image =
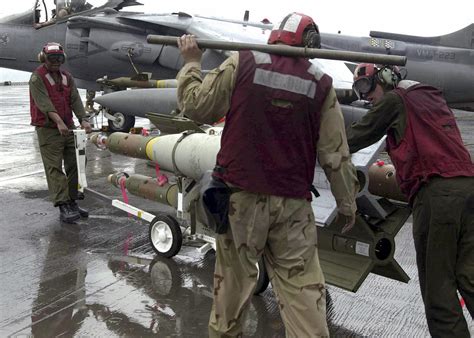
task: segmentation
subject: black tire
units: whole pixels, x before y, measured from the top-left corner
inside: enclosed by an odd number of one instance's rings
[[[181,249],[183,237],[179,224],[175,218],[169,215],[157,215],[150,224],[149,231],[149,237],[152,248],[159,255],[168,258],[175,256]]]
[[[110,133],[111,132],[129,132],[131,128],[133,128],[135,124],[135,116],[127,115],[123,113],[119,112],[111,112],[109,113],[119,120],[116,121],[108,120],[108,125]]]
[[[265,291],[267,288],[269,284],[269,279],[265,266],[263,256],[262,256],[257,265],[258,267],[259,272],[258,274],[256,287],[254,293],[254,295],[258,295]]]

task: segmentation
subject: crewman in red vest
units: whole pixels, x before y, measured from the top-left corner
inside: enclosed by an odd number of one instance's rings
[[[464,145],[454,115],[447,105],[439,89],[412,81],[402,80],[398,68],[387,66],[378,67],[373,64],[361,64],[355,69],[353,89],[360,98],[371,102],[373,106],[365,116],[346,130],[351,154],[377,141],[387,133],[387,151],[396,169],[396,177],[402,191],[408,198],[413,208],[413,230],[420,284],[429,329],[432,337],[470,337],[469,330],[457,294],[458,290],[464,299],[470,314],[474,317],[474,167],[470,154]]]
[[[75,127],[72,112],[74,112],[80,123],[87,133],[91,132],[91,127],[86,117],[85,110],[71,74],[60,69],[66,58],[63,47],[59,44],[51,42],[46,44],[38,55],[38,59],[42,64],[32,74],[29,82],[31,125],[35,126],[51,199],[55,206],[59,207],[61,220],[65,222],[72,222],[82,217],[88,217],[88,212],[77,205],[78,193],[78,182],[74,138],[72,131]],[[63,161],[65,172],[63,172]]]
[[[242,51],[233,55],[201,79],[201,51],[192,35],[185,35],[177,40],[185,63],[178,76],[178,100],[180,108],[186,116],[201,123],[211,124],[226,116],[225,124],[213,176],[232,188],[227,212],[229,227],[218,231],[214,287],[214,299],[209,325],[209,336],[241,336],[246,312],[256,285],[258,271],[257,263],[263,255],[266,269],[276,295],[288,337],[316,337],[329,335],[326,318],[326,290],[317,252],[317,228],[311,204],[313,179],[317,157],[327,176],[347,232],[354,224],[356,207],[355,198],[359,187],[355,168],[351,162],[344,127],[344,122],[331,77],[304,57],[288,57],[252,51]],[[320,46],[319,28],[308,15],[292,13],[285,17],[280,26],[272,32],[267,43],[316,48]]]

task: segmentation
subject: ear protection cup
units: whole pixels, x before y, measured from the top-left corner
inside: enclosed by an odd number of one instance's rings
[[[320,35],[317,31],[311,30],[306,33],[304,41],[305,46],[311,48],[320,48],[321,46],[321,40]]]
[[[389,67],[385,66],[377,72],[377,77],[380,83],[385,86],[389,86],[396,87],[401,78],[400,74],[398,73],[393,69]]]
[[[43,51],[42,50],[39,54],[38,52],[37,58],[40,63],[44,63],[46,60],[46,59],[45,55]]]

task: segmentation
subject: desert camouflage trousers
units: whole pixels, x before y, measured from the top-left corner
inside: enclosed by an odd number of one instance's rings
[[[326,319],[326,293],[323,274],[319,262],[317,247],[317,230],[310,202],[303,199],[296,199],[251,193],[243,191],[231,195],[229,211],[230,227],[226,234],[217,235],[216,264],[214,278],[214,298],[209,325],[209,337],[223,337],[242,336],[244,320],[256,285],[258,271],[257,264],[262,254],[272,286],[277,298],[287,337],[312,337],[329,336]]]

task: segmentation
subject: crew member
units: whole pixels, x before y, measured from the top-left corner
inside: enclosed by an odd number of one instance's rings
[[[228,218],[230,225],[226,233],[217,236],[216,243],[217,248],[214,281],[214,298],[209,325],[209,336],[241,336],[246,311],[256,285],[257,263],[262,256],[276,295],[288,337],[329,336],[326,318],[326,291],[317,251],[317,229],[311,205],[311,189],[317,157],[328,178],[339,209],[341,222],[347,232],[355,223],[355,197],[358,190],[356,171],[350,160],[342,115],[330,77],[308,59],[301,57],[288,57],[249,51],[242,51],[231,56],[220,66],[201,78],[201,52],[193,36],[184,35],[177,41],[185,63],[178,76],[178,104],[185,115],[201,123],[212,124],[225,116],[226,120],[214,175],[228,184],[235,192],[230,197]],[[320,41],[318,27],[308,15],[293,13],[285,17],[279,28],[272,31],[268,43],[296,46],[319,47]]]
[[[372,64],[360,64],[354,71],[354,91],[361,98],[369,101],[374,105],[361,120],[348,128],[347,133],[351,153],[368,146],[387,134],[387,150],[396,169],[396,177],[401,189],[413,207],[413,231],[420,284],[429,329],[432,337],[470,337],[469,330],[456,291],[461,294],[471,315],[474,315],[474,167],[469,153],[464,146],[453,114],[447,105],[439,89],[412,81],[402,80],[398,69],[390,66],[378,67]]]
[[[71,74],[60,69],[66,58],[63,47],[59,44],[51,42],[44,46],[38,56],[39,62],[44,63],[33,72],[29,82],[31,125],[35,126],[51,199],[55,207],[59,207],[61,220],[65,222],[73,222],[81,217],[88,217],[88,212],[77,205],[78,193],[78,182],[74,138],[72,131],[75,127],[72,112],[73,110],[82,127],[87,133],[91,133],[91,127],[86,117],[85,110]],[[63,173],[63,161],[65,172]]]

